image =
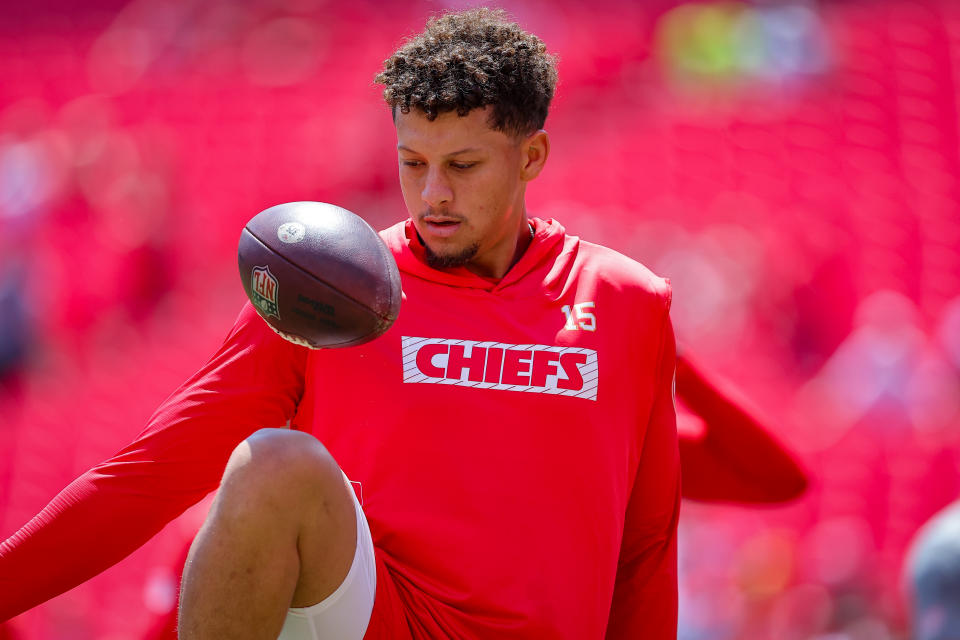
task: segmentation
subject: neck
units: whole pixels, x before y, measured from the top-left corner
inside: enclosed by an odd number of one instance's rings
[[[522,226],[518,233],[517,243],[515,251],[510,263],[508,270],[518,262],[532,242],[534,235],[534,231],[533,226],[528,219],[524,218]]]
[[[502,262],[498,259],[494,264],[492,261],[470,262],[464,265],[467,270],[483,278],[498,281],[518,262],[531,243],[533,236],[533,227],[524,215],[515,236],[513,236],[513,249],[509,260]]]

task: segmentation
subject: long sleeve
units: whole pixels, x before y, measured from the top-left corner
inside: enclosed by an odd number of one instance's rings
[[[667,316],[661,340],[655,395],[627,511],[612,607],[606,637],[612,640],[639,638],[646,640],[675,640],[677,629],[677,528],[681,495],[680,470],[673,391],[675,356],[675,343],[672,328]]]
[[[809,484],[807,474],[790,453],[773,435],[773,427],[764,422],[732,385],[712,377],[685,353],[677,359],[677,398],[704,421],[705,429],[701,436],[680,438],[680,450],[683,472],[683,496],[694,500],[751,503],[765,503],[785,501],[799,497]]]
[[[275,336],[248,303],[219,351],[207,364],[163,403],[134,442],[72,482],[37,515],[0,546],[0,620],[8,619],[73,587],[120,561],[159,531],[166,524],[217,487],[227,459],[236,445],[260,427],[282,426],[293,415],[303,392],[306,351]]]

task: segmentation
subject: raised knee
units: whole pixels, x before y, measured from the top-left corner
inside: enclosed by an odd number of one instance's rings
[[[261,492],[268,494],[280,492],[293,498],[303,491],[316,491],[326,485],[342,483],[342,476],[338,465],[326,448],[312,434],[286,429],[261,429],[239,444],[231,455],[226,467],[221,489],[230,485],[237,485],[243,489],[244,493]]]

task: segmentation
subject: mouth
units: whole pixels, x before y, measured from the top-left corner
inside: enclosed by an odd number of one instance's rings
[[[459,219],[443,216],[429,215],[423,217],[422,220],[425,226],[425,231],[431,235],[444,238],[452,235],[458,230],[462,223]]]

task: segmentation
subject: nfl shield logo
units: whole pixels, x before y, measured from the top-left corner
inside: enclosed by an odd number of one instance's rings
[[[260,311],[264,317],[273,316],[280,320],[277,301],[278,289],[279,288],[277,279],[271,273],[268,266],[258,267],[253,267],[251,281],[251,301]]]

